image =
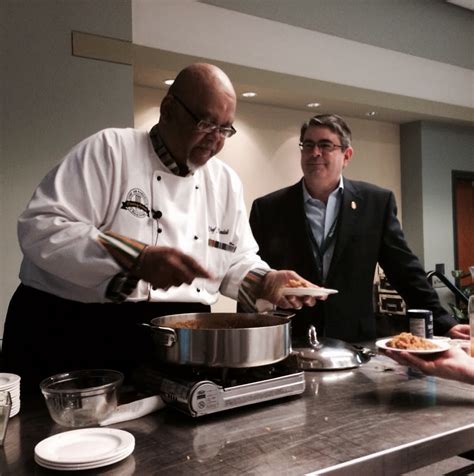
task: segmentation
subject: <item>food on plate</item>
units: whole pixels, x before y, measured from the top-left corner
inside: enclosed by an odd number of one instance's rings
[[[285,286],[288,288],[305,288],[309,287],[308,283],[304,281],[295,279],[290,279]]]
[[[438,345],[427,339],[419,337],[407,332],[403,332],[398,335],[391,338],[387,343],[387,347],[398,348],[396,349],[418,350],[422,350],[439,349]]]

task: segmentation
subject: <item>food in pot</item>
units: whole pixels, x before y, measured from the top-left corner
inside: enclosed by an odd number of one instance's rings
[[[393,337],[393,338],[385,344],[389,347],[400,349],[415,350],[423,350],[436,349],[439,347],[431,341],[427,339],[419,337],[407,332],[403,332],[398,335]]]
[[[305,288],[309,287],[308,283],[304,281],[295,279],[290,279],[285,286],[285,287],[292,288]]]
[[[177,321],[168,325],[175,329],[198,329],[202,330],[237,329],[265,327],[269,326],[264,320],[251,322],[242,320],[237,318],[234,321],[230,320],[221,321],[217,318],[211,321],[207,320],[206,321],[194,320],[189,320]]]

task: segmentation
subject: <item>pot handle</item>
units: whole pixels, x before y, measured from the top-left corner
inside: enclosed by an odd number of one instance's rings
[[[376,356],[375,352],[369,348],[353,344],[352,343],[352,347],[356,350],[362,361],[364,363],[368,362],[371,358]]]
[[[294,312],[285,311],[281,310],[272,310],[270,311],[264,311],[259,313],[261,314],[271,316],[287,318],[290,319],[295,316]]]
[[[159,344],[167,347],[171,347],[178,341],[177,337],[176,332],[173,328],[163,327],[159,326],[155,327],[152,326],[154,333],[157,338]]]
[[[175,330],[169,327],[153,326],[149,324],[145,323],[140,324],[144,326],[150,328],[156,338],[155,342],[161,345],[168,347],[172,347],[177,341],[177,336]]]
[[[314,325],[310,325],[308,329],[308,340],[311,347],[316,348],[320,345],[318,338],[316,329]]]

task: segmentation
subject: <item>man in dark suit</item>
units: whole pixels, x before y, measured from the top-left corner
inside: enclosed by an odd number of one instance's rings
[[[340,117],[333,115],[319,115],[312,118],[302,126],[300,138],[301,162],[304,177],[297,184],[271,193],[254,201],[250,216],[252,230],[259,245],[261,257],[275,269],[293,269],[307,280],[325,287],[337,289],[339,293],[329,297],[314,308],[300,310],[292,320],[293,342],[298,343],[307,342],[308,327],[313,323],[319,334],[351,342],[373,339],[376,335],[373,301],[373,286],[375,267],[379,263],[391,284],[404,299],[408,307],[428,309],[433,312],[435,334],[467,339],[469,332],[468,326],[460,324],[444,310],[419,261],[409,248],[396,215],[397,210],[393,192],[368,183],[350,180],[342,177],[342,171],[349,163],[353,154],[350,129]]]

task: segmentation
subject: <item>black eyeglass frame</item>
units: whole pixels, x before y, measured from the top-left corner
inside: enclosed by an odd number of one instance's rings
[[[316,146],[321,152],[332,153],[336,148],[340,148],[342,152],[343,151],[348,148],[346,146],[342,145],[335,144],[331,141],[327,140],[322,140],[317,142],[309,141],[304,141],[299,143],[299,147],[301,151],[313,151]],[[305,143],[313,145],[310,148],[305,148]]]
[[[217,129],[222,136],[229,138],[233,136],[237,131],[232,125],[228,127],[226,126],[220,126],[213,123],[209,121],[201,119],[187,107],[185,103],[177,96],[174,94],[171,96],[181,105],[184,110],[188,113],[195,123],[196,129],[201,132],[210,133]]]

